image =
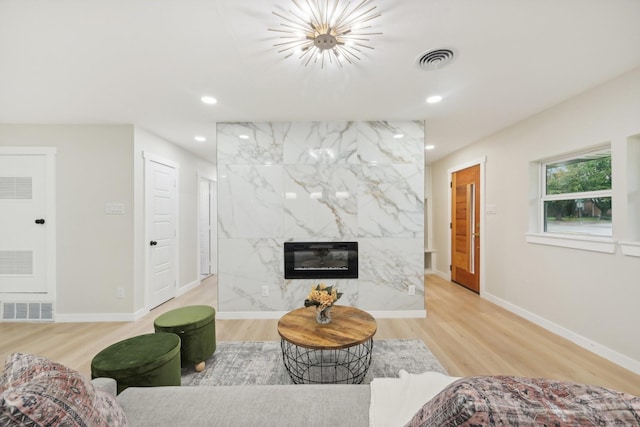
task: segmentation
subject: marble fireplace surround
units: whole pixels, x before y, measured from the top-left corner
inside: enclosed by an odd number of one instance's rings
[[[424,126],[422,121],[391,122],[334,121],[330,122],[279,122],[217,123],[218,207],[218,318],[278,318],[285,312],[300,307],[312,285],[321,282],[334,285],[344,294],[339,303],[364,309],[379,317],[424,317],[426,313],[424,303]],[[359,275],[357,279],[284,279],[284,242],[309,242],[358,242]],[[409,295],[409,287],[415,287],[415,295]]]

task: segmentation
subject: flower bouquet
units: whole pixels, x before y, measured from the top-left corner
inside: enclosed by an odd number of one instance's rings
[[[334,286],[329,286],[323,283],[321,283],[312,287],[312,288],[304,302],[304,307],[315,306],[316,308],[316,320],[320,323],[328,323],[331,321],[330,310],[334,303],[336,301],[344,294],[339,292]]]

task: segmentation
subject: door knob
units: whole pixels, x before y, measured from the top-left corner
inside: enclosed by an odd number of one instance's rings
[[[36,219],[35,222],[37,224],[43,224],[45,223],[45,219]]]
[[[150,246],[154,246],[157,245],[157,241],[150,241]]]

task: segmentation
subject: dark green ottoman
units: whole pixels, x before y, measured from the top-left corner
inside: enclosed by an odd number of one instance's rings
[[[104,349],[94,356],[91,363],[91,378],[104,377],[114,378],[117,382],[117,394],[128,387],[137,386],[181,386],[180,343],[180,336],[172,333],[151,333],[130,338],[116,343]]]
[[[216,348],[215,321],[215,308],[205,305],[195,305],[180,308],[169,311],[156,318],[154,322],[154,327],[156,332],[171,332],[179,335],[182,341],[181,352],[181,359],[182,367],[195,366],[196,371],[202,371],[205,365],[205,361],[213,354]]]

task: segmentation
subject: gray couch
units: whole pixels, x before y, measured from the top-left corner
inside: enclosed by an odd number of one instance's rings
[[[542,425],[574,426],[583,425],[640,426],[640,397],[597,386],[543,378],[530,378],[506,376],[481,376],[456,379],[436,372],[412,374],[401,371],[399,378],[375,378],[370,385],[297,385],[128,388],[116,397],[132,426],[321,426],[397,426],[426,427],[446,425]],[[115,393],[115,381],[106,378],[111,393]]]
[[[270,385],[250,386],[148,387],[129,387],[116,397],[125,412],[131,427],[146,426],[152,427],[169,426],[188,426],[192,427],[207,426],[324,426],[338,427],[346,425],[369,427],[370,389],[369,385]],[[111,379],[98,378],[93,380],[94,385],[115,394],[115,381]]]

